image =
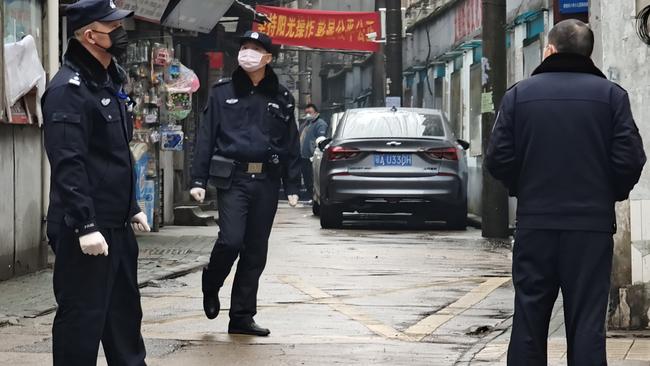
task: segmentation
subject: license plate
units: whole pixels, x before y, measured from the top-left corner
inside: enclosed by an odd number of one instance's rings
[[[375,166],[412,166],[412,154],[374,154],[374,160]]]

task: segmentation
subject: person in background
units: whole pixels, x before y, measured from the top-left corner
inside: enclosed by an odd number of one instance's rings
[[[320,116],[318,109],[315,105],[310,103],[306,106],[305,111],[304,123],[301,127],[300,141],[301,145],[301,169],[306,195],[305,200],[310,202],[313,198],[313,176],[312,163],[313,157],[316,147],[316,141],[319,137],[323,137],[327,134],[328,125]]]

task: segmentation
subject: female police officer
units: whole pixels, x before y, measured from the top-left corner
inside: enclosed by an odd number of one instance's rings
[[[204,309],[207,317],[214,320],[220,309],[218,292],[227,277],[236,258],[240,256],[232,291],[229,333],[267,336],[271,331],[258,326],[254,321],[259,278],[266,264],[268,241],[276,212],[281,179],[284,183],[290,205],[296,207],[300,180],[299,140],[294,115],[294,99],[286,88],[279,84],[278,78],[268,63],[272,61],[270,37],[262,33],[249,31],[241,38],[241,47],[238,58],[240,67],[233,73],[232,78],[219,81],[211,90],[198,135],[192,174],[191,197],[200,202],[204,201],[207,181],[211,179],[217,188],[217,202],[219,211],[220,231],[208,265],[203,272]]]

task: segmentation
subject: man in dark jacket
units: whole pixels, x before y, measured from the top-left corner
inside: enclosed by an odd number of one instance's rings
[[[203,272],[202,287],[204,298],[204,311],[209,319],[215,319],[221,309],[218,294],[235,260],[239,257],[231,298],[229,333],[266,336],[271,332],[257,325],[253,319],[256,314],[259,279],[266,264],[269,238],[278,206],[280,183],[281,178],[291,206],[297,206],[300,180],[299,142],[294,113],[294,100],[288,90],[280,84],[278,78],[269,64],[272,60],[270,38],[263,33],[248,31],[242,38],[238,59],[240,66],[230,79],[221,80],[212,89],[201,123],[192,170],[192,198],[203,202],[207,182],[211,178],[217,188],[217,203],[219,211],[220,231],[208,265]]]
[[[134,13],[116,8],[112,0],[82,0],[69,6],[66,11],[69,30],[74,37],[70,39],[63,66],[53,79],[43,98],[45,146],[52,169],[47,235],[56,256],[54,271],[54,291],[58,306],[53,326],[53,357],[55,365],[96,365],[100,339],[109,365],[144,365],[145,349],[140,330],[142,314],[137,279],[138,246],[130,223],[134,222],[134,229],[149,231],[146,217],[136,205],[133,163],[129,145],[133,129],[132,122],[126,110],[127,99],[121,87],[127,76],[112,59],[123,54],[128,44],[127,35],[120,21]]]
[[[317,106],[311,103],[305,107],[305,121],[300,131],[301,153],[301,167],[303,180],[306,191],[306,198],[308,201],[313,199],[313,172],[312,163],[313,157],[316,147],[316,141],[319,137],[323,137],[327,134],[328,124],[320,117]]]
[[[640,135],[633,119],[626,90],[608,80],[590,59],[594,44],[594,35],[587,25],[577,20],[567,20],[557,24],[550,32],[544,60],[530,78],[512,87],[504,97],[491,138],[486,158],[486,167],[494,177],[502,181],[518,200],[517,227],[513,257],[513,280],[515,288],[515,311],[507,364],[533,366],[547,364],[547,342],[549,321],[554,303],[561,288],[564,302],[569,365],[606,365],[605,322],[612,264],[613,236],[615,229],[615,202],[625,200],[638,180],[646,160]]]

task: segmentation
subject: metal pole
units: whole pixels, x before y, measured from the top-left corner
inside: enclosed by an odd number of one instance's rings
[[[386,66],[388,79],[390,80],[389,91],[388,96],[395,97],[402,97],[402,23],[401,0],[386,0],[386,50],[387,64]]]
[[[375,107],[380,107],[385,106],[386,74],[385,65],[386,59],[385,52],[385,48],[383,44],[379,42],[380,50],[373,55],[373,101],[372,105]],[[385,8],[385,0],[375,0],[375,10],[379,12],[379,9]]]
[[[483,110],[482,119],[482,144],[483,156],[485,156],[495,120],[495,108],[499,107],[503,96],[506,90],[507,79],[506,38],[505,28],[506,22],[506,0],[482,0],[482,32],[484,60],[483,72],[487,74],[487,80],[484,76],[483,98],[492,100],[491,107]],[[509,238],[509,215],[508,194],[504,186],[490,175],[487,169],[483,166],[482,215],[482,236],[490,238]]]
[[[299,88],[299,98],[298,105],[299,109],[303,109],[308,102],[308,97],[311,93],[310,94],[310,89],[309,80],[307,76],[307,53],[303,51],[298,51],[299,75],[298,90]],[[307,0],[298,0],[298,9],[304,9],[308,8]]]

